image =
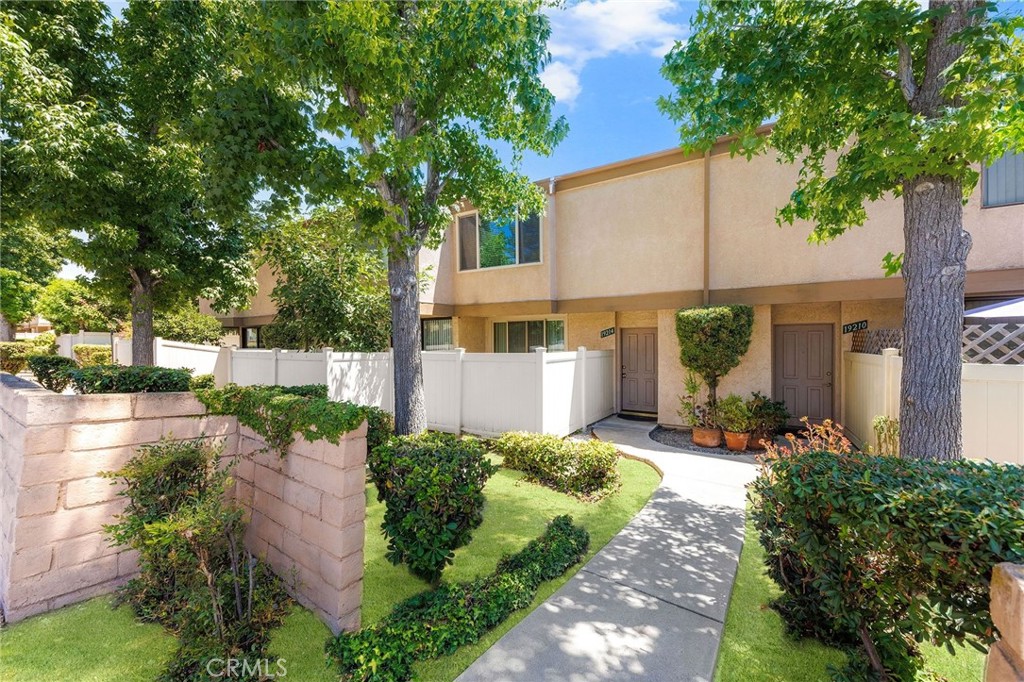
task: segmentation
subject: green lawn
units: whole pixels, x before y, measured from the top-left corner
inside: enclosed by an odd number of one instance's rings
[[[131,681],[152,681],[176,647],[174,639],[157,626],[137,623],[128,608],[111,609],[109,597],[102,597],[0,629],[0,679],[12,682],[73,679],[85,682]],[[569,514],[591,532],[591,555],[609,541],[644,505],[659,482],[659,475],[647,465],[630,459],[619,459],[623,483],[620,491],[597,503],[585,503],[522,480],[521,473],[502,469],[487,483],[484,521],[468,546],[458,550],[454,564],[445,572],[445,580],[466,580],[492,571],[502,554],[515,552],[542,532],[548,520],[560,514]],[[391,566],[383,557],[386,544],[379,530],[384,511],[371,486],[367,491],[368,504],[363,611],[363,624],[371,624],[387,614],[395,603],[428,587],[425,583],[411,576],[405,568]],[[329,631],[310,611],[296,607],[272,637],[269,655],[285,659],[289,678],[303,682],[334,681],[338,677],[324,664],[323,647]],[[422,680],[452,680],[501,635],[529,613],[523,609],[477,644],[463,649],[452,656],[418,665],[416,672]],[[571,576],[542,585],[533,606],[538,605]]]
[[[781,617],[767,605],[780,594],[780,590],[764,571],[764,553],[748,513],[744,545],[730,603],[715,675],[716,682],[818,682],[829,679],[826,669],[830,664],[840,666],[845,659],[844,653],[809,639],[798,641],[786,635]],[[984,656],[972,648],[958,649],[955,656],[942,649],[925,645],[925,658],[929,668],[952,682],[980,682],[983,676]]]

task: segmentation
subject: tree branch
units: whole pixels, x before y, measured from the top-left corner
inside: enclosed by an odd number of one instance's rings
[[[898,66],[898,76],[903,96],[908,103],[912,102],[918,91],[918,87],[914,79],[912,57],[909,45],[904,40],[898,40],[899,61]]]

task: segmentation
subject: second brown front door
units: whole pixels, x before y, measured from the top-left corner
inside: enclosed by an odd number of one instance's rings
[[[800,324],[796,325],[776,325],[774,329],[773,390],[775,399],[784,401],[791,415],[790,425],[798,425],[800,418],[805,416],[816,422],[833,418],[833,327],[829,324]]]
[[[657,413],[657,328],[630,328],[621,330],[622,337],[621,352],[621,411]]]

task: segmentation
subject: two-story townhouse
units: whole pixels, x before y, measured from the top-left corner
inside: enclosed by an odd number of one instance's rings
[[[542,345],[550,350],[613,349],[622,374],[615,384],[619,411],[654,415],[662,424],[679,424],[678,401],[683,379],[674,324],[678,308],[703,304],[747,303],[755,307],[755,323],[751,347],[741,363],[722,381],[721,393],[759,391],[786,401],[794,415],[842,418],[842,351],[850,347],[850,336],[841,333],[842,325],[866,319],[870,329],[902,325],[902,280],[884,277],[880,264],[885,253],[902,251],[902,201],[891,198],[871,204],[867,222],[828,244],[809,244],[810,223],[779,227],[775,214],[794,188],[797,169],[766,155],[749,160],[730,156],[726,139],[702,156],[674,149],[540,181],[548,199],[544,215],[494,222],[467,206],[457,212],[440,248],[421,252],[420,263],[434,274],[421,302],[425,350],[461,347],[470,352],[527,352]],[[973,239],[967,284],[968,299],[983,300],[1024,294],[1024,155],[1008,155],[984,169],[982,183],[965,206],[964,222]],[[273,313],[260,307],[256,316],[240,312],[224,321],[256,339],[250,329]]]

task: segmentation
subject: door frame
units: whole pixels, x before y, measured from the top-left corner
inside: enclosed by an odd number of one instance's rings
[[[775,395],[776,365],[776,328],[781,327],[822,327],[826,326],[830,329],[831,383],[831,418],[834,422],[840,407],[837,402],[837,390],[839,386],[838,365],[841,365],[841,352],[838,353],[840,362],[837,364],[837,350],[836,345],[837,341],[835,331],[836,326],[834,322],[813,322],[809,321],[794,323],[772,323],[771,330],[771,342],[770,346],[771,358],[771,399],[776,400],[782,400]],[[793,424],[788,422],[783,428],[793,428]],[[794,415],[792,419],[798,421],[802,415]]]
[[[637,327],[631,326],[629,327],[616,327],[616,352],[615,357],[617,368],[614,370],[620,374],[618,381],[614,382],[616,414],[624,412],[622,405],[622,382],[624,340],[624,331],[629,330],[650,330],[654,332],[655,342],[654,350],[655,368],[655,404],[653,412],[628,411],[629,414],[633,414],[657,417],[659,406],[660,370],[658,361],[659,349],[659,328],[655,326],[647,326]]]

